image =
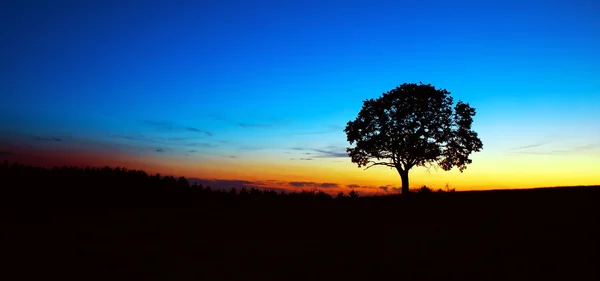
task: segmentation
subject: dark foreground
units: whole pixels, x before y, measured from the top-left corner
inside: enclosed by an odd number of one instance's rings
[[[4,230],[10,259],[4,265],[23,279],[130,280],[367,280],[384,279],[429,280],[599,280],[599,256],[600,188],[574,188],[418,195],[408,198],[396,197],[324,202],[283,202],[259,200],[235,200],[215,203],[205,202],[196,206],[155,208],[91,207],[36,209],[10,208]]]
[[[428,193],[368,198],[344,197],[335,199],[323,193],[282,194],[257,190],[219,191],[189,183],[185,179],[146,174],[142,171],[106,168],[62,168],[44,169],[5,162],[0,168],[0,195],[3,268],[0,280],[368,280],[395,279],[418,280],[600,280],[600,187],[561,188],[511,191]]]

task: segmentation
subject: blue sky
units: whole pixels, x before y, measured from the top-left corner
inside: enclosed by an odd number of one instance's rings
[[[207,157],[237,157],[254,152],[279,164],[300,156],[294,148],[318,149],[338,156],[347,144],[341,128],[358,113],[363,99],[375,97],[405,82],[425,82],[450,91],[455,98],[471,103],[478,111],[474,126],[485,144],[481,157],[508,154],[515,148],[543,143],[540,153],[590,146],[596,154],[600,138],[600,52],[599,3],[592,1],[324,1],[4,1],[0,4],[1,66],[0,88],[3,141],[40,145],[42,139],[57,138],[65,146],[107,147],[145,155],[154,161],[209,161]],[[332,164],[347,159],[334,156]]]

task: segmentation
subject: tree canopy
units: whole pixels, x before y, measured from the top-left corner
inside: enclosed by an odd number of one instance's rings
[[[405,83],[385,93],[380,98],[364,100],[362,108],[354,121],[349,121],[345,129],[347,140],[353,147],[347,148],[347,152],[353,162],[366,169],[378,165],[396,168],[402,179],[402,194],[409,191],[408,172],[412,167],[436,165],[447,171],[456,166],[461,173],[472,160],[468,157],[474,152],[482,151],[483,145],[476,132],[471,129],[476,110],[460,100],[455,105],[449,91],[445,89],[437,89],[430,84]]]

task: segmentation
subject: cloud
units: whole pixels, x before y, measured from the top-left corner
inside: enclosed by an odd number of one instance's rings
[[[175,152],[174,150],[164,147],[157,147],[157,148],[153,150],[158,153],[171,153]]]
[[[289,182],[288,185],[295,187],[301,187],[324,188],[330,188],[339,187],[339,184],[335,183],[323,183],[309,182],[299,181],[295,181],[293,182]]]
[[[189,138],[185,137],[177,138],[168,138],[164,139],[158,138],[152,138],[139,134],[137,135],[111,135],[114,137],[123,139],[128,140],[144,142],[151,144],[155,144],[172,146],[187,147],[204,148],[209,147],[211,148],[218,147],[218,145],[206,142],[188,142],[189,140],[193,140],[196,138]]]
[[[296,160],[307,161],[311,161],[314,159],[310,158],[290,158],[290,160]]]
[[[230,121],[228,120],[230,119],[223,115],[213,113],[206,115],[208,118],[214,121]]]
[[[35,140],[40,141],[46,141],[59,142],[64,141],[60,138],[56,137],[34,137]]]
[[[321,153],[323,154],[314,156],[316,158],[347,158],[348,156],[347,152],[341,152],[334,150],[327,150],[315,149],[314,151]]]
[[[333,146],[329,146],[321,149],[309,148],[296,147],[290,148],[291,150],[302,151],[310,150],[311,151],[316,152],[316,154],[314,153],[305,153],[306,155],[310,154],[312,158],[347,158],[348,156],[347,151],[346,153],[346,148],[342,147]]]
[[[151,139],[144,137],[146,136],[140,135],[120,135],[116,134],[111,136],[127,140],[144,141],[152,141]]]
[[[214,179],[207,179],[193,178],[189,178],[187,182],[201,184],[204,186],[209,186],[212,188],[228,190],[228,189],[235,188],[239,189],[239,188],[250,185],[256,185],[256,182],[244,180],[236,180]]]
[[[275,118],[269,118],[267,122],[258,123],[240,122],[237,123],[238,126],[244,128],[270,128],[278,126],[283,125],[286,123],[283,119]]]
[[[574,147],[567,149],[558,150],[544,151],[518,151],[514,153],[518,154],[537,155],[556,155],[574,153],[578,153],[591,151],[600,148],[600,144],[586,144],[588,145],[583,145]],[[526,146],[529,147],[535,147],[533,146]]]
[[[243,128],[268,128],[273,127],[273,124],[267,124],[249,123],[238,123],[238,127],[239,126]]]
[[[524,151],[522,152],[517,152],[516,154],[534,155],[551,155],[555,154],[566,153],[566,151],[556,151],[542,152],[538,152]]]
[[[185,127],[185,130],[193,132],[205,134],[207,136],[213,136],[213,134],[211,132],[192,127]]]
[[[586,151],[593,150],[600,147],[600,144],[586,144],[588,145],[584,145],[573,148],[572,151]]]
[[[165,140],[170,141],[183,141],[193,139],[195,138],[185,137],[176,137],[174,138],[168,138]]]
[[[286,182],[275,180],[270,180],[256,181],[233,179],[214,179],[192,178],[188,178],[188,182],[192,184],[195,183],[200,184],[204,186],[210,186],[212,189],[227,190],[234,188],[238,190],[243,187],[248,188],[255,188],[263,190],[270,190],[278,192],[284,191],[285,192],[290,192],[290,190],[285,188],[288,184],[288,182]]]
[[[194,127],[190,126],[181,126],[169,121],[157,121],[147,120],[142,122],[144,123],[144,124],[151,127],[156,130],[163,132],[172,131],[178,131],[182,132],[185,131],[197,133],[200,133],[206,136],[214,136],[211,132]]]
[[[317,183],[311,182],[290,182],[288,183],[290,186],[297,187],[313,186]]]
[[[292,136],[305,135],[318,135],[325,134],[338,133],[343,132],[343,127],[336,125],[328,125],[330,126],[326,126],[323,130],[308,132],[307,132],[294,133],[290,134]]]
[[[236,159],[239,157],[235,156],[231,155],[232,156],[227,156],[232,159]]]
[[[381,186],[378,188],[384,191],[384,192],[388,192],[389,189],[388,186]]]
[[[204,142],[195,142],[193,143],[188,143],[179,145],[181,146],[188,147],[205,148],[213,148],[218,147],[218,145],[210,143]]]
[[[261,186],[273,186],[273,185],[281,187],[285,186],[289,183],[288,182],[276,180],[264,180],[262,181],[255,181],[253,184]]]
[[[13,153],[9,151],[0,151],[0,155],[13,155]]]
[[[243,146],[238,148],[239,150],[250,151],[254,151],[267,149],[267,147],[255,146]]]
[[[548,144],[552,142],[548,141],[543,141],[545,142],[540,142],[528,145],[517,147],[516,148],[512,148],[513,150],[517,150],[533,148],[539,147]]]
[[[162,131],[168,131],[173,130],[174,126],[174,124],[173,122],[165,121],[153,121],[148,120],[144,121],[144,124],[148,125],[154,128],[155,129]]]
[[[320,153],[320,155],[313,156],[313,157],[318,158],[347,158],[348,156],[347,151],[346,153],[346,148],[342,147],[332,146],[328,146],[328,147],[321,149],[310,149],[315,152]]]
[[[351,189],[375,189],[377,188],[373,186],[363,185],[353,184],[349,184],[344,187]]]

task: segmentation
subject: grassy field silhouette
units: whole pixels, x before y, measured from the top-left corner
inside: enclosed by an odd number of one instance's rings
[[[598,277],[598,223],[600,219],[600,186],[466,192],[433,192],[371,197],[357,196],[333,197],[325,193],[307,192],[288,194],[256,190],[218,191],[196,185],[189,185],[185,179],[148,175],[141,171],[107,168],[38,168],[5,162],[1,170],[4,213],[7,268],[22,279],[49,278],[89,280],[374,280],[391,278],[413,280],[593,280]]]

